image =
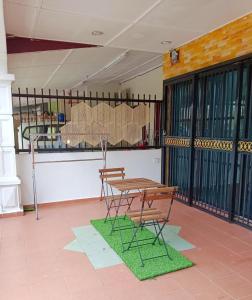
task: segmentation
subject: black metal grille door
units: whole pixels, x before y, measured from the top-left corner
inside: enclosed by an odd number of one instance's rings
[[[251,91],[252,83],[252,65],[249,63],[245,64],[243,69],[242,84],[242,92],[240,112],[240,122],[238,147],[237,164],[236,189],[235,193],[234,214],[234,220],[247,226],[252,227],[252,95]]]
[[[189,196],[190,186],[188,175],[190,172],[190,158],[191,152],[189,139],[190,139],[192,132],[191,124],[192,114],[192,96],[193,82],[190,77],[188,80],[176,83],[168,86],[169,99],[167,109],[167,115],[169,115],[169,121],[167,124],[167,133],[166,144],[170,145],[167,151],[167,161],[169,184],[172,185],[176,185],[180,187],[180,195],[183,200],[187,201]]]
[[[163,106],[163,129],[166,134],[164,139],[163,160],[164,167],[163,180],[167,185],[176,185],[180,187],[179,197],[182,201],[208,211],[223,218],[240,223],[252,228],[252,125],[251,66],[249,62],[241,62],[223,67],[204,71],[179,80],[165,81],[164,86],[165,100]]]

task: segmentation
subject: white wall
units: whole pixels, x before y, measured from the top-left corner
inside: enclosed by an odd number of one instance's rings
[[[146,94],[147,98],[149,94],[153,97],[156,93],[157,99],[162,99],[163,95],[163,71],[161,67],[147,73],[143,75],[138,76],[128,81],[121,84],[117,83],[111,83],[107,84],[97,83],[88,84],[85,86],[78,87],[79,91],[85,90],[88,95],[91,90],[93,96],[95,96],[95,93],[98,92],[100,97],[103,91],[106,97],[110,91],[112,98],[115,92],[125,91],[126,89],[130,89],[130,94],[134,94],[136,98],[138,93],[142,99],[143,94]]]
[[[79,162],[44,164],[37,165],[36,175],[38,199],[38,203],[43,203],[96,197],[100,195],[100,182],[98,169],[103,167],[102,161],[93,161],[89,162]],[[149,150],[111,151],[107,153],[107,167],[125,167],[127,177],[144,177],[159,181],[161,177],[161,149],[152,149]],[[17,155],[17,164],[18,174],[21,179],[22,204],[33,204],[32,181],[31,155],[25,153]],[[37,154],[35,159],[40,161],[51,160],[78,159],[79,158],[94,158],[101,157],[101,152],[81,152],[79,153],[51,153]]]
[[[80,86],[75,89],[72,90],[74,91],[73,94],[74,94],[75,91],[78,90],[81,96],[81,94],[84,90],[87,96],[91,93],[90,92],[92,93],[92,97],[95,97],[97,91],[98,95],[98,97],[102,97],[102,93],[104,93],[104,97],[108,97],[109,92],[112,98],[114,97],[114,93],[118,93],[118,92],[120,89],[120,84],[118,83],[110,83],[106,84],[104,83],[100,83],[96,82],[98,83],[88,83],[84,85]]]
[[[150,72],[140,76],[121,84],[121,90],[128,89],[129,87],[131,95],[133,92],[136,97],[139,92],[140,97],[145,93],[146,95],[151,94],[152,96],[157,95],[157,99],[162,99],[163,93],[163,74],[162,67],[160,67]]]
[[[95,97],[97,91],[99,97],[102,97],[102,93],[104,93],[104,96],[107,97],[110,92],[111,97],[114,97],[114,93],[116,93],[119,91],[120,87],[121,86],[117,83],[105,84],[101,84],[101,83],[99,84],[91,84],[87,86],[86,90],[87,94],[92,93],[93,97]]]

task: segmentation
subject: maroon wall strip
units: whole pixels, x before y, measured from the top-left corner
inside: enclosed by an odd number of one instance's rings
[[[79,43],[75,43],[60,41],[56,41],[39,39],[35,39],[23,37],[18,37],[10,35],[7,35],[6,42],[7,40],[7,53],[10,54],[17,53],[34,52],[41,51],[58,50],[69,49],[82,48],[99,47],[96,45]]]

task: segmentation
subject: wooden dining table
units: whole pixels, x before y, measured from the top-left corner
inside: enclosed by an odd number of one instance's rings
[[[111,187],[116,189],[120,191],[121,192],[136,190],[138,190],[140,191],[144,189],[151,188],[160,187],[164,187],[165,185],[159,183],[149,179],[145,178],[130,178],[126,179],[114,180],[107,181],[107,185],[108,183]]]
[[[111,180],[110,180],[106,182],[111,187],[111,191],[113,194],[113,189],[115,189],[121,193],[121,194],[117,201],[118,201],[118,205],[116,206],[115,215],[114,220],[113,218],[112,224],[111,233],[116,230],[115,225],[117,219],[118,219],[121,206],[122,198],[123,200],[124,195],[129,195],[129,193],[133,191],[137,191],[140,193],[142,190],[150,188],[156,188],[165,187],[165,185],[147,178],[127,178],[129,179]]]

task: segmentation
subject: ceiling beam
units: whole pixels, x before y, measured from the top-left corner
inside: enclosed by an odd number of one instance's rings
[[[74,49],[70,49],[61,61],[59,65],[57,65],[57,66],[48,78],[45,83],[44,82],[43,88],[46,88],[47,86],[53,78],[57,72],[63,65],[69,56],[72,54],[73,50]]]
[[[48,40],[40,39],[36,39],[24,37],[19,37],[7,34],[7,40],[6,38],[7,46],[7,53],[10,54],[24,53],[31,52],[47,51],[52,50],[60,50],[69,49],[84,48],[97,47],[97,45],[88,44],[80,43],[76,43],[60,41]]]
[[[161,67],[162,67],[163,64],[161,64],[163,63],[159,64],[144,71],[140,72],[137,74],[130,77],[126,79],[121,81],[120,84],[122,84],[129,81],[134,79],[134,78],[142,76]]]
[[[33,38],[35,29],[38,22],[39,17],[43,3],[43,0],[39,0],[39,3],[37,8],[36,9],[34,19],[32,23],[30,34],[30,36],[28,37]]]
[[[128,49],[124,51],[121,54],[104,66],[97,71],[93,73],[92,74],[87,76],[86,79],[84,79],[79,82],[72,87],[70,88],[73,89],[85,83],[96,76],[102,72],[107,70],[109,69],[116,64],[123,60],[129,51]]]
[[[104,46],[108,46],[109,45],[115,40],[130,29],[131,28],[138,23],[147,15],[155,8],[160,5],[163,1],[164,0],[158,0],[153,4],[138,17],[134,20],[128,25],[124,28],[117,34],[105,43]]]
[[[156,60],[157,59],[161,57],[162,57],[162,55],[158,55],[148,60],[143,63],[136,66],[130,69],[125,72],[121,73],[118,75],[117,75],[111,79],[108,80],[104,83],[108,83],[113,81],[118,78],[120,78],[120,77],[125,75],[143,66],[144,66],[149,63]]]

